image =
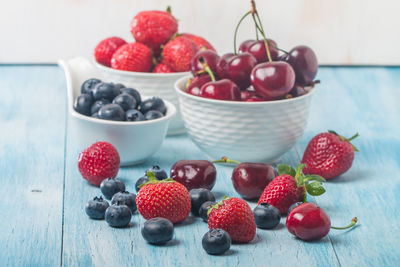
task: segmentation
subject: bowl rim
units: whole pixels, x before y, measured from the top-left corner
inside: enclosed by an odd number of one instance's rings
[[[177,78],[182,76],[183,75],[187,76],[186,75],[190,73],[190,71],[183,72],[163,73],[142,72],[138,72],[121,70],[113,69],[109,67],[103,65],[99,63],[94,59],[92,59],[92,64],[93,62],[94,66],[104,71],[111,73],[125,76],[146,77],[150,77],[155,78],[153,77],[158,77],[167,78],[165,77],[173,78]]]
[[[177,80],[174,85],[177,94],[188,98],[193,100],[208,103],[216,103],[226,105],[247,106],[251,106],[274,105],[278,105],[282,103],[291,103],[296,102],[309,97],[315,92],[315,87],[310,89],[307,94],[297,97],[293,97],[293,98],[268,101],[252,102],[238,101],[218,100],[214,99],[206,98],[189,94],[182,90],[179,86],[180,83],[186,84],[188,79],[193,78],[190,74]]]

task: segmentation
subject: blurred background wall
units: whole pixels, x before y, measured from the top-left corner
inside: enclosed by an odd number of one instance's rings
[[[173,14],[179,21],[180,32],[190,32],[207,38],[221,54],[233,50],[233,37],[234,27],[240,18],[250,7],[249,0],[69,0],[0,0],[0,63],[51,63],[60,58],[68,58],[80,55],[90,57],[95,46],[101,39],[111,36],[119,36],[132,41],[129,29],[129,23],[133,16],[141,10],[158,9],[164,10],[167,5],[171,5]],[[321,64],[346,64],[400,65],[400,54],[399,50],[400,40],[400,1],[392,0],[275,0],[255,0],[265,28],[270,38],[274,39],[281,48],[288,50],[299,44],[307,44],[315,50]],[[254,37],[254,28],[250,18],[240,29],[239,41]]]

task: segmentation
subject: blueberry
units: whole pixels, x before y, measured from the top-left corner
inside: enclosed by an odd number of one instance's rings
[[[110,103],[110,101],[106,99],[103,99],[95,101],[91,107],[91,109],[90,113],[93,114],[98,112],[102,106],[103,106]]]
[[[168,176],[164,169],[162,169],[157,165],[155,165],[150,168],[146,170],[145,175],[146,176],[148,171],[154,172],[153,173],[154,175],[157,180],[163,180],[168,178]]]
[[[207,189],[203,188],[198,188],[194,189],[190,189],[189,193],[191,200],[191,210],[194,216],[199,216],[199,210],[202,204],[208,201],[215,201],[215,197],[211,191]]]
[[[93,96],[95,100],[106,99],[110,101],[112,101],[119,93],[119,89],[115,88],[113,84],[109,83],[99,83],[94,87],[93,92]]]
[[[297,202],[293,204],[289,207],[288,211],[287,215],[288,214],[296,207],[304,203],[305,202]]]
[[[274,228],[279,224],[281,217],[280,211],[278,209],[271,205],[266,203],[261,203],[261,204],[255,207],[253,211],[254,216],[257,227],[263,229],[270,229]]]
[[[202,221],[206,222],[208,221],[208,217],[207,213],[209,208],[217,203],[213,201],[207,201],[205,202],[200,206],[199,211],[199,216],[204,220]]]
[[[127,191],[124,191],[114,194],[111,200],[111,204],[115,204],[118,203],[122,204],[127,205],[132,213],[133,213],[137,210],[136,201],[136,195]]]
[[[146,120],[152,120],[160,118],[164,116],[162,113],[156,110],[151,110],[144,114]]]
[[[115,89],[118,90],[118,94],[120,94],[122,89],[126,88],[125,87],[124,85],[120,83],[115,84],[111,83],[113,84]]]
[[[148,176],[144,176],[140,178],[139,178],[136,183],[135,186],[137,192],[139,192],[140,188],[140,184],[141,185],[149,181],[147,177]]]
[[[114,195],[115,194],[119,192],[125,191],[125,184],[121,181],[119,179],[109,178],[104,180],[103,180],[101,184],[100,185],[100,189],[102,193],[107,199],[111,199]]]
[[[108,202],[101,197],[96,197],[92,200],[89,200],[86,205],[85,207],[85,211],[88,216],[93,219],[104,219],[105,213],[106,210],[109,206]]]
[[[142,101],[140,105],[140,111],[144,114],[151,110],[157,110],[163,114],[167,113],[166,112],[166,107],[164,101],[160,98],[156,97],[152,97],[152,98]]]
[[[98,116],[98,112],[94,113],[91,115],[91,117],[96,118],[100,118]]]
[[[139,111],[135,109],[130,109],[126,111],[125,116],[126,121],[144,121],[145,119],[144,115]]]
[[[132,95],[136,100],[138,105],[141,104],[141,96],[139,92],[136,89],[132,88],[124,88],[120,90],[122,94],[123,93],[126,93]]]
[[[128,206],[121,204],[117,203],[119,204],[114,204],[109,207],[105,212],[105,219],[110,226],[115,227],[124,227],[128,225],[131,220],[132,214]]]
[[[98,112],[98,117],[101,119],[119,121],[123,121],[125,118],[125,113],[123,109],[117,104],[107,104],[100,108],[100,109]]]
[[[84,94],[88,94],[92,95],[92,91],[97,84],[101,82],[101,80],[94,78],[93,78],[85,81],[81,86],[81,93]]]
[[[74,106],[75,111],[76,111],[81,114],[89,116],[92,114],[90,112],[93,101],[93,97],[91,95],[87,94],[83,94],[79,96],[78,96],[75,101]]]
[[[174,231],[174,228],[172,222],[167,219],[159,217],[157,217],[146,221],[143,226],[142,230],[141,231],[143,237],[147,242],[151,244],[160,245],[164,244],[172,239]]]
[[[232,242],[230,237],[228,233],[225,231],[221,229],[212,229],[206,233],[203,237],[202,241],[202,245],[204,249],[208,254],[215,255],[220,255],[226,252],[230,247]]]
[[[137,107],[137,103],[134,97],[128,94],[124,93],[120,94],[114,98],[112,103],[120,105],[124,110],[125,111],[130,109],[134,109]]]

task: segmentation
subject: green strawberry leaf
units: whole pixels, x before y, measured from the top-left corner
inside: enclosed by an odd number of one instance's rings
[[[293,177],[297,176],[296,175],[296,172],[294,168],[285,164],[280,164],[277,166],[279,175],[289,175]]]
[[[157,179],[155,177],[155,174],[151,171],[147,171],[146,175],[149,181]]]
[[[304,180],[305,182],[312,181],[326,182],[326,181],[322,176],[316,175],[306,175]]]
[[[309,194],[313,196],[317,196],[322,195],[326,191],[323,187],[321,182],[316,181],[306,185],[306,190]]]

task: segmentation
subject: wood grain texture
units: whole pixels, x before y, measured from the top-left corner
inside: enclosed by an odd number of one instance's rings
[[[1,93],[0,102],[0,194],[1,198],[0,205],[0,266],[56,266],[60,264],[61,245],[64,160],[65,113],[66,102],[65,81],[61,70],[55,67],[11,67],[0,67],[0,89]]]

